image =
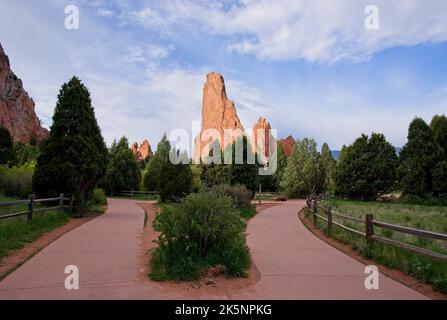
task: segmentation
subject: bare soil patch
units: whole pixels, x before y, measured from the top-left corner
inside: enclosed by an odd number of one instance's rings
[[[218,267],[211,268],[203,272],[200,280],[196,281],[183,281],[179,282],[171,281],[154,281],[149,278],[150,268],[149,263],[152,251],[157,245],[155,242],[160,234],[151,228],[153,222],[160,209],[156,203],[136,203],[146,211],[146,224],[141,236],[141,250],[142,254],[139,257],[140,280],[149,282],[153,285],[175,296],[180,296],[184,299],[198,299],[202,298],[231,299],[234,294],[239,290],[252,286],[260,280],[260,273],[252,261],[248,278],[228,278],[223,275]],[[266,203],[256,206],[256,212],[258,213],[277,204],[271,203]]]
[[[354,250],[350,244],[345,244],[327,236],[326,236],[322,230],[314,226],[312,222],[304,216],[304,209],[299,211],[298,216],[303,225],[316,236],[333,247],[355,259],[365,265],[374,265],[378,267],[380,273],[428,297],[435,300],[447,300],[447,296],[437,291],[431,286],[422,282],[417,279],[398,270],[389,268],[389,267],[382,265],[371,259],[368,259],[364,257],[355,250]]]
[[[72,218],[64,225],[42,235],[34,241],[27,244],[22,248],[17,250],[12,251],[6,256],[1,259],[0,264],[0,281],[18,268],[40,251],[65,234],[85,223],[98,216],[100,213],[92,213],[81,218]]]

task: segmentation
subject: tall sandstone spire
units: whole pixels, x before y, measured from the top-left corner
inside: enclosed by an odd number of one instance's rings
[[[270,155],[274,153],[276,149],[276,145],[275,140],[271,133],[271,125],[266,119],[261,116],[258,120],[258,122],[253,126],[251,139],[252,143],[252,149],[256,151],[257,153],[261,154],[268,160]]]
[[[202,134],[209,129],[214,129],[218,131],[219,135],[218,139],[223,150],[228,144],[229,144],[236,140],[240,136],[244,134],[244,129],[237,115],[236,109],[233,102],[227,98],[226,90],[224,80],[222,75],[215,72],[211,72],[207,76],[203,91],[202,108],[202,118],[201,131],[199,135],[195,140],[194,158],[197,162],[200,158],[201,153],[207,153],[207,147],[212,141],[211,137],[208,141]],[[235,130],[236,135],[229,139],[225,139],[224,134],[224,130]]]
[[[22,81],[11,71],[9,60],[0,43],[0,125],[9,130],[14,141],[21,141],[28,143],[32,140],[40,140],[45,139],[48,135],[48,130],[41,127],[40,122],[35,112],[35,104],[23,87]]]

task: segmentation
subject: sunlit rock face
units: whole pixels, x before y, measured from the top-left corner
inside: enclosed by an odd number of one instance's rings
[[[219,73],[211,72],[207,76],[203,91],[202,108],[202,116],[201,131],[195,140],[194,154],[193,158],[197,161],[200,159],[200,156],[208,153],[209,144],[218,139],[223,150],[229,144],[233,143],[237,138],[245,134],[244,129],[238,117],[236,109],[233,102],[227,98],[226,90],[223,76]],[[233,135],[224,135],[226,131],[232,130]]]
[[[7,128],[9,130],[14,141],[21,141],[28,143],[32,140],[42,140],[48,137],[48,130],[41,127],[40,121],[35,112],[35,104],[23,87],[22,81],[12,72],[8,58],[0,43],[0,126]]]
[[[153,155],[153,153],[150,145],[148,141],[144,140],[139,146],[137,142],[136,142],[131,146],[131,150],[134,156],[137,161],[146,160],[150,159]]]

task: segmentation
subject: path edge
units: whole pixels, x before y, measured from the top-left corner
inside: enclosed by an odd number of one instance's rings
[[[317,228],[304,216],[305,206],[298,211],[298,219],[305,227],[308,230],[315,236],[337,250],[365,265],[376,265],[379,269],[380,273],[397,282],[433,300],[447,300],[447,296],[435,290],[431,285],[424,283],[419,280],[396,269],[392,269],[374,260],[365,258],[352,248],[350,244],[345,244],[339,241],[325,235],[321,230]]]

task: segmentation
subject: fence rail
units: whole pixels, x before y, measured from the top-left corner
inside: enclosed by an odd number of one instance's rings
[[[132,200],[134,196],[145,195],[158,195],[158,192],[156,191],[141,191],[131,190],[129,191],[119,191],[114,194],[114,195],[121,196],[130,196]]]
[[[25,204],[28,205],[28,210],[19,212],[11,213],[0,215],[0,220],[6,219],[19,216],[27,215],[27,220],[31,221],[34,213],[49,211],[53,210],[66,208],[73,209],[74,203],[74,197],[65,197],[62,192],[59,197],[55,198],[49,198],[35,199],[33,194],[29,196],[29,199],[25,200],[21,200],[5,202],[0,202],[0,207],[5,207],[21,205]],[[58,202],[58,206],[35,208],[35,203],[57,202]],[[69,202],[65,205],[64,201]]]
[[[374,220],[373,214],[367,214],[364,219],[350,216],[335,211],[330,207],[325,207],[317,204],[320,199],[309,197],[306,200],[306,206],[312,213],[314,223],[316,226],[318,218],[319,219],[327,222],[328,235],[330,236],[332,231],[332,226],[334,225],[347,231],[358,235],[364,237],[367,242],[372,241],[376,241],[390,245],[425,256],[444,261],[447,261],[447,255],[442,254],[405,243],[380,236],[374,234],[374,226],[395,231],[398,232],[431,239],[447,241],[447,235],[445,234],[396,225],[380,221]],[[360,231],[349,227],[339,222],[333,221],[334,216],[341,218],[342,220],[346,220],[357,223],[364,224],[365,232]],[[318,213],[318,209],[326,213],[327,217],[324,217]]]

